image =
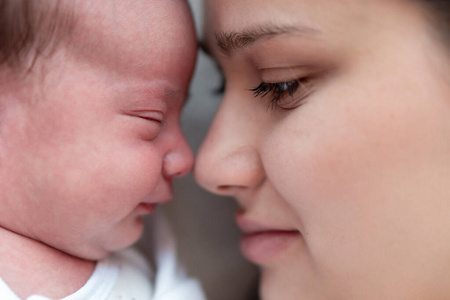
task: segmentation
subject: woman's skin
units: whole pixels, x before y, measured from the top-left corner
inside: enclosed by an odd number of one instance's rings
[[[214,193],[235,197],[239,204],[236,219],[243,232],[241,247],[244,255],[262,268],[261,296],[263,300],[337,299],[450,299],[450,63],[446,49],[421,6],[405,0],[282,0],[272,1],[250,0],[208,0],[205,40],[207,50],[217,61],[226,76],[225,94],[209,133],[199,152],[195,173],[200,184]]]

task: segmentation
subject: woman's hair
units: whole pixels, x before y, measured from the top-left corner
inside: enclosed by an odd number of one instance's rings
[[[7,66],[12,69],[21,68],[31,68],[37,58],[41,56],[50,54],[63,39],[69,37],[74,25],[73,12],[62,4],[59,0],[0,0],[0,66]]]
[[[444,38],[446,45],[450,47],[450,0],[412,0],[418,3],[425,8],[428,13],[429,20],[436,29],[438,29],[439,34]]]

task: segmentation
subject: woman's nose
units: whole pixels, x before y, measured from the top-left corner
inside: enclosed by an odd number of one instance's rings
[[[218,194],[234,196],[240,191],[250,189],[261,184],[265,177],[264,172],[260,158],[258,142],[259,136],[259,127],[258,120],[248,117],[252,112],[247,110],[241,105],[243,101],[228,101],[224,98],[207,135],[197,155],[195,169],[195,176],[200,185],[212,192]]]
[[[163,165],[163,175],[168,178],[181,177],[187,174],[191,171],[193,167],[194,159],[193,153],[185,138],[184,134],[182,133],[181,129],[177,129],[177,131],[172,137],[172,142],[169,150],[166,154],[164,158]]]

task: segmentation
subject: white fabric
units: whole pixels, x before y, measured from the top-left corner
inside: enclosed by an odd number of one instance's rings
[[[143,299],[147,300],[152,299],[152,287],[149,278],[150,275],[148,265],[138,252],[133,249],[127,249],[110,255],[110,256],[98,262],[92,275],[83,287],[75,293],[64,298],[61,300],[85,300],[89,299],[96,300],[114,300],[119,299],[128,300],[134,299],[138,300]],[[21,300],[10,289],[0,278],[0,299],[5,300]],[[32,295],[25,300],[49,300],[49,298],[38,295]]]
[[[20,298],[16,296],[1,278],[0,279],[0,293],[1,299],[10,300],[20,300]]]
[[[130,248],[110,255],[105,259],[98,262],[92,275],[84,286],[73,294],[61,300],[206,300],[198,281],[187,277],[177,262],[174,239],[164,219],[160,216],[156,225],[155,239],[157,272],[155,276],[144,258],[135,250]],[[21,300],[7,285],[0,277],[0,300]],[[32,295],[25,300],[49,300],[49,298],[37,295]]]
[[[161,215],[156,215],[158,222],[155,222],[155,242],[156,252],[155,256],[158,273],[156,275],[154,300],[207,300],[198,281],[187,277],[184,271],[178,263],[177,260],[175,240],[174,239],[169,226]]]

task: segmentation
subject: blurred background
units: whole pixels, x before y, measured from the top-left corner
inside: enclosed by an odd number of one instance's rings
[[[257,271],[255,267],[244,260],[239,250],[239,241],[240,233],[234,221],[235,201],[229,198],[215,196],[201,189],[191,174],[186,177],[174,181],[174,200],[161,208],[168,217],[177,240],[177,248],[180,259],[190,275],[198,278],[204,287],[208,300],[257,300]],[[220,88],[222,79],[212,60],[200,51],[190,91],[190,96],[183,113],[181,123],[190,145],[195,154],[207,132],[209,125],[220,102],[220,96],[215,91]],[[202,0],[188,0],[193,12],[198,36],[201,37],[203,22]],[[144,237],[140,242],[142,248],[148,247],[148,237]],[[151,219],[146,225],[150,227]]]

